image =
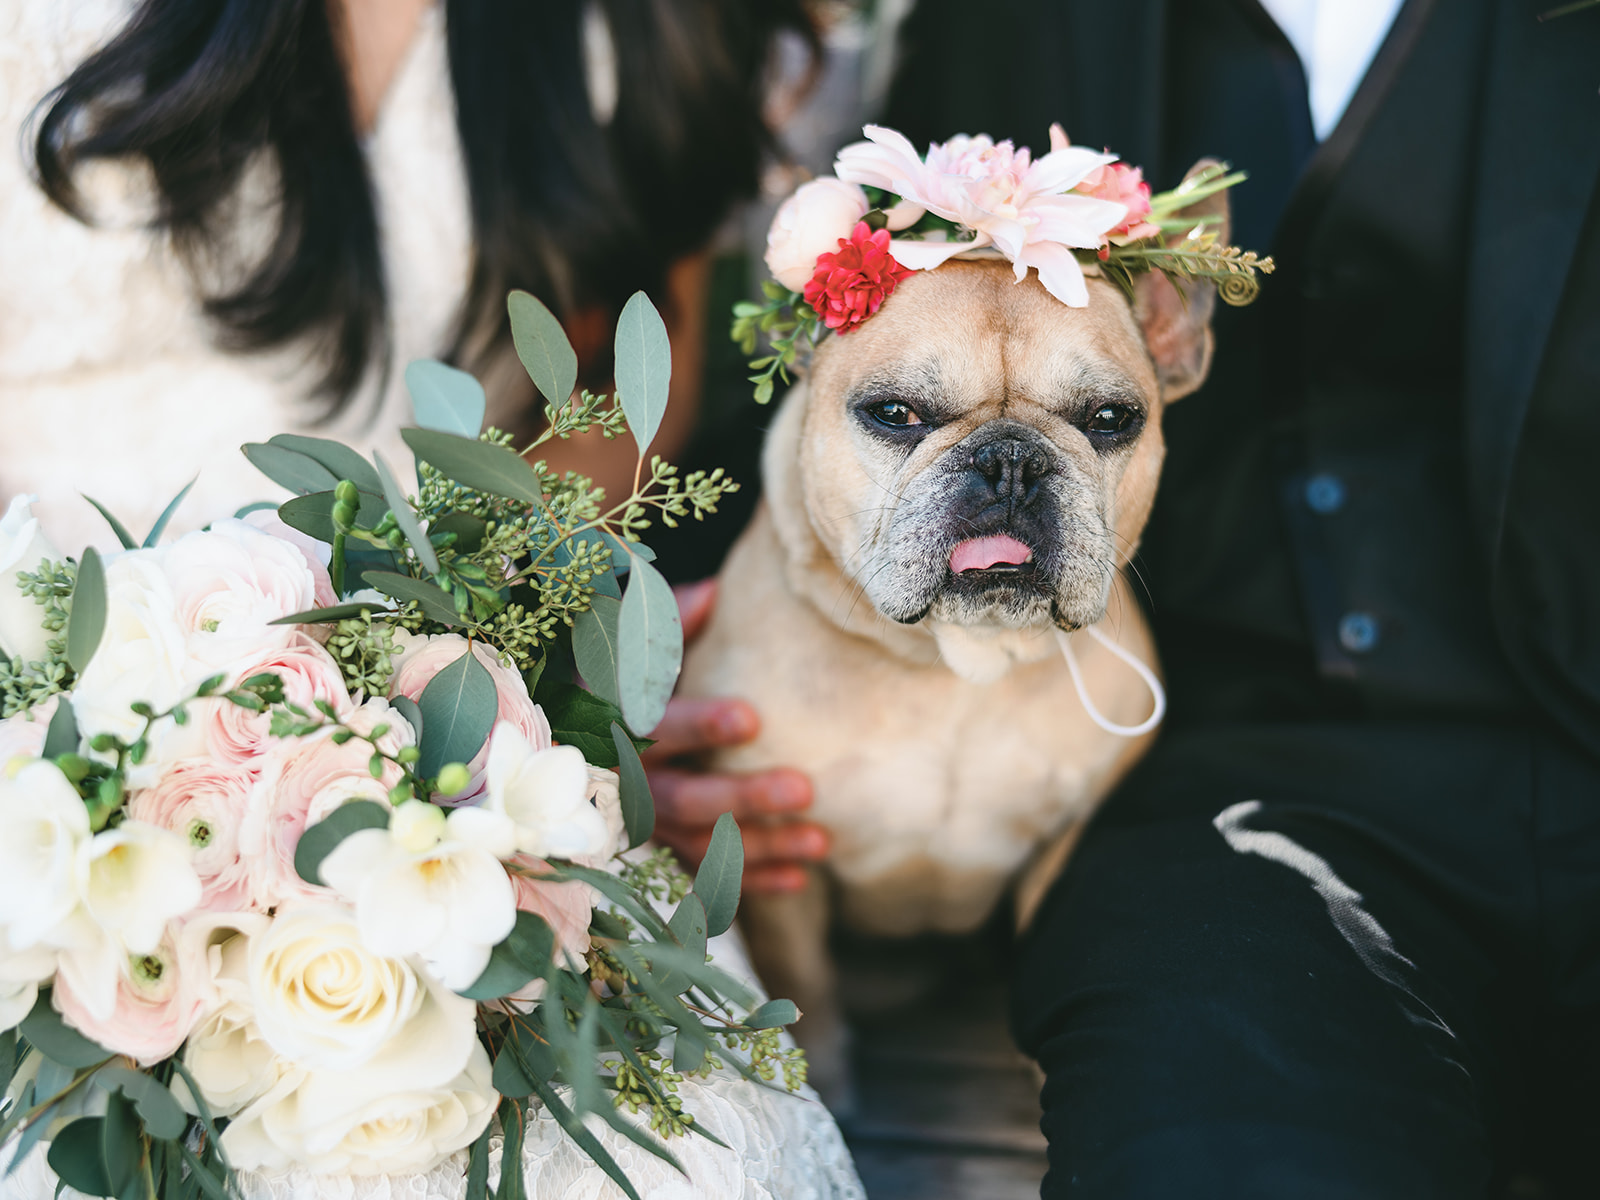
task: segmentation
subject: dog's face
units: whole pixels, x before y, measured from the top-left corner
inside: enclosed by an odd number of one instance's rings
[[[1014,629],[1088,626],[1103,616],[1114,575],[1131,554],[1150,510],[1164,449],[1160,427],[1161,405],[1199,384],[1209,357],[1208,302],[1183,307],[1158,275],[1141,282],[1139,318],[1115,286],[1091,277],[1089,307],[1071,309],[1051,297],[1033,276],[1019,283],[1003,260],[957,261],[906,279],[877,315],[846,335],[828,339],[816,354],[801,446],[800,483],[814,529],[837,563],[882,614],[896,621]]]

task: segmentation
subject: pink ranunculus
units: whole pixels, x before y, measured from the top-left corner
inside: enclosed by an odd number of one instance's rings
[[[1116,157],[1066,145],[1034,160],[1028,150],[986,137],[961,135],[930,147],[925,161],[903,135],[883,127],[866,126],[867,141],[843,148],[834,167],[840,179],[888,190],[976,233],[973,239],[942,242],[896,239],[891,250],[898,261],[911,269],[932,269],[964,251],[993,247],[1012,263],[1018,281],[1033,267],[1049,294],[1072,307],[1087,306],[1087,287],[1072,248],[1098,249],[1104,233],[1127,218],[1125,205],[1072,192],[1089,173]]]
[[[804,286],[804,299],[817,313],[827,327],[843,335],[876,313],[901,280],[914,273],[895,260],[890,251],[890,235],[887,229],[874,232],[862,221],[856,225],[849,238],[839,239],[836,251],[818,256],[813,276]]]
[[[240,855],[239,838],[257,782],[256,771],[240,764],[193,759],[172,766],[154,785],[135,794],[128,806],[129,817],[166,828],[184,838],[193,849],[192,864],[202,883],[201,908],[212,911],[238,911],[251,907],[251,887],[248,870]]]
[[[1095,169],[1073,189],[1075,193],[1121,204],[1127,209],[1127,216],[1121,223],[1105,232],[1106,243],[1124,244],[1160,234],[1160,227],[1143,219],[1151,210],[1151,187],[1143,180],[1141,169],[1120,162],[1112,162]],[[1052,126],[1053,141],[1058,134],[1065,140],[1060,125]]]
[[[400,769],[387,761],[377,779],[368,772],[373,749],[359,737],[337,746],[329,729],[307,737],[280,740],[264,760],[240,837],[240,854],[250,874],[253,907],[265,909],[293,900],[325,901],[332,892],[302,880],[294,868],[295,850],[304,831],[343,804],[355,800],[369,800],[389,806],[388,792],[403,778]],[[389,727],[379,743],[390,755],[415,742],[414,730],[384,699],[370,699],[344,718],[349,727],[369,733],[381,725]]]
[[[300,550],[314,579],[315,607],[331,607],[340,603],[333,589],[328,567],[331,560],[331,547],[283,522],[275,510],[263,509],[248,514],[242,519],[245,523],[295,547]]]
[[[287,646],[299,633],[293,626],[271,625],[276,619],[317,606],[317,582],[304,553],[297,546],[256,529],[242,520],[228,519],[185,536],[165,548],[163,566],[171,586],[178,623],[185,635],[187,653],[195,663],[224,672],[235,662],[273,646]]]
[[[851,229],[869,212],[870,205],[862,188],[834,177],[824,177],[807,182],[785,201],[775,214],[767,236],[766,264],[773,277],[792,291],[801,291],[812,277],[819,256],[835,249],[840,239],[849,239]]]
[[[38,758],[42,753],[50,724],[60,700],[60,696],[53,696],[30,710],[0,721],[0,771],[4,771],[7,764],[16,758],[31,759]]]
[[[558,956],[564,955],[569,964],[581,965],[590,947],[589,927],[597,893],[587,884],[580,881],[556,882],[532,879],[513,871],[511,879],[518,909],[542,917],[554,933],[554,953]],[[507,998],[522,1007],[538,1000],[543,994],[545,983],[544,979],[534,979]],[[552,869],[546,861],[526,855],[516,855],[509,864],[523,871],[545,874]]]
[[[355,708],[336,661],[314,638],[297,632],[286,645],[269,647],[255,655],[239,660],[230,666],[228,684],[233,687],[258,674],[275,674],[282,680],[285,700],[313,713],[318,699],[330,704],[343,715]],[[203,731],[209,753],[228,763],[254,763],[280,741],[270,736],[271,714],[257,713],[220,697],[193,705],[192,718]]]
[[[436,675],[468,652],[469,640],[457,634],[422,636],[396,629],[395,636],[399,649],[389,691],[390,697],[405,696],[415,701]],[[497,722],[510,722],[535,750],[548,749],[552,743],[549,724],[541,708],[532,702],[522,677],[515,669],[502,665],[492,648],[481,642],[469,643],[476,658],[489,672],[497,690],[498,710]],[[472,776],[467,789],[444,800],[450,804],[477,804],[485,794],[485,775],[489,746],[488,740],[467,765]]]
[[[114,1009],[105,1020],[95,1018],[90,1005],[80,1000],[67,973],[58,974],[52,993],[52,1003],[69,1025],[103,1047],[136,1060],[141,1066],[150,1067],[173,1055],[188,1037],[204,1006],[198,992],[185,981],[171,929],[156,948],[148,954],[129,956],[118,981]]]

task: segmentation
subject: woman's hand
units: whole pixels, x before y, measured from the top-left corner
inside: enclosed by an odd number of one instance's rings
[[[745,850],[744,890],[754,892],[796,891],[805,885],[805,866],[825,857],[829,842],[826,830],[802,817],[813,801],[810,781],[802,772],[787,767],[749,774],[712,774],[695,765],[695,760],[714,749],[746,743],[755,737],[761,724],[757,713],[746,701],[730,698],[693,699],[674,696],[653,736],[657,743],[643,756],[658,812],[654,840],[673,849],[690,869],[698,865],[706,850],[715,821],[723,812],[731,812],[740,824]],[[686,643],[696,637],[709,618],[717,598],[714,579],[676,588]]]

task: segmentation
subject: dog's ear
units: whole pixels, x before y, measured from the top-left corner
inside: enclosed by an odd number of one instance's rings
[[[1136,278],[1134,314],[1140,324],[1158,376],[1163,404],[1172,402],[1200,388],[1209,370],[1213,347],[1211,322],[1216,300],[1215,285],[1201,281],[1184,281],[1181,296],[1177,286],[1161,271],[1148,271]],[[1180,211],[1195,224],[1205,221],[1207,230],[1216,233],[1219,244],[1227,245],[1230,233],[1228,193],[1224,189]],[[1191,168],[1186,179],[1209,167],[1217,165],[1216,160],[1204,159]],[[1182,240],[1182,232],[1168,240]]]

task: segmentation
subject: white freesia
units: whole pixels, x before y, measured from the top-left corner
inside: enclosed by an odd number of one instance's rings
[[[403,802],[394,812],[389,828],[361,830],[345,838],[320,864],[321,879],[354,903],[358,926],[365,944],[376,953],[395,956],[420,955],[445,986],[457,990],[470,986],[487,967],[492,947],[510,934],[516,915],[515,894],[501,860],[515,852],[515,830],[509,817],[483,809],[461,808],[449,813],[423,800]]]
[[[494,728],[486,770],[488,794],[483,808],[509,817],[516,828],[516,850],[541,858],[590,857],[608,851],[609,835],[606,820],[589,799],[588,767],[580,751],[566,744],[538,751],[508,722],[501,722]]]
[[[37,1000],[39,987],[50,980],[56,971],[57,953],[42,945],[19,951],[10,942],[4,929],[0,927],[0,1032],[15,1027],[28,1015]]]
[[[78,877],[79,852],[91,839],[90,821],[83,800],[54,763],[34,759],[15,771],[0,772],[0,925],[13,951],[44,945],[81,905]]]
[[[862,187],[832,177],[823,177],[804,184],[780,206],[768,231],[765,262],[773,277],[792,291],[802,291],[814,274],[819,255],[837,250],[839,239],[849,239],[855,225],[871,208]]]
[[[275,1053],[306,1069],[347,1073],[364,1081],[378,1075],[392,1077],[394,1087],[443,1085],[464,1069],[472,1045],[476,1045],[475,1005],[447,990],[405,959],[379,955],[365,945],[353,914],[340,907],[318,906],[281,911],[266,930],[250,939],[248,978],[257,1025]]]
[[[49,636],[42,626],[44,608],[21,592],[18,586],[18,573],[35,571],[42,561],[60,561],[61,555],[45,535],[30,508],[39,498],[34,495],[20,495],[13,498],[0,525],[0,652],[27,661],[44,659]]]

